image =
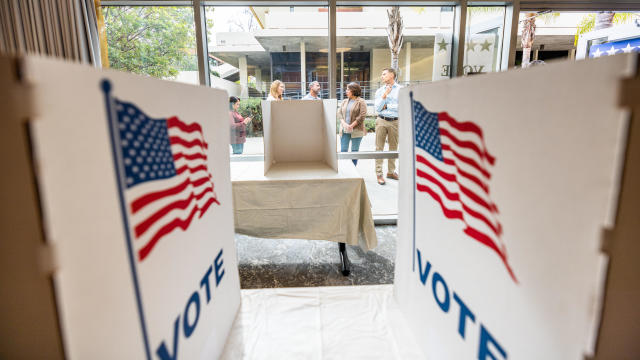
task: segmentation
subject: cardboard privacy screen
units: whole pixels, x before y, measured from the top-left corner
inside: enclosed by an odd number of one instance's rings
[[[629,112],[617,104],[620,79],[635,76],[636,58],[630,55],[592,61],[560,63],[532,69],[458,79],[403,89],[400,99],[402,184],[400,188],[399,238],[395,277],[395,294],[426,355],[436,359],[579,359],[593,354],[599,321],[607,259],[600,249],[604,230],[614,226],[627,134]]]
[[[336,113],[337,103],[335,99],[318,101],[299,100],[285,101],[262,101],[262,110],[264,129],[264,171],[266,176],[272,165],[285,163],[318,162],[325,164],[337,172],[338,166],[336,148]]]
[[[45,247],[56,265],[52,275],[65,355],[70,358],[139,359],[183,359],[216,358],[221,352],[239,305],[239,283],[235,250],[228,150],[228,99],[223,91],[174,83],[39,58],[27,57],[19,60],[17,69],[22,78],[10,78],[2,85],[29,88],[20,102],[28,109],[28,128],[43,220]]]

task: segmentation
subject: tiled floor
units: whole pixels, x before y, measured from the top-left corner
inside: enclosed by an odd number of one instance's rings
[[[340,272],[340,258],[338,250],[338,243],[327,241],[284,239],[263,239],[237,234],[236,239],[241,285],[243,289],[283,287],[301,287],[324,286],[393,284],[396,243],[396,226],[375,226],[379,245],[373,250],[366,252],[356,246],[347,246],[347,253],[352,265],[350,275],[345,277]]]

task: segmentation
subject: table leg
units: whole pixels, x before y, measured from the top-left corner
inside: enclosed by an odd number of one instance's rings
[[[346,248],[346,244],[341,242],[339,244],[339,249],[341,261],[341,272],[344,276],[348,276],[350,273],[350,263],[347,254]]]

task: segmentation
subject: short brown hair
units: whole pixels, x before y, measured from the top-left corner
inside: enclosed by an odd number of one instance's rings
[[[361,88],[358,83],[352,82],[348,84],[347,87],[351,92],[354,97],[359,97],[361,94]]]
[[[395,69],[389,67],[387,68],[383,68],[382,71],[385,71],[393,73],[394,77],[395,80],[397,77],[397,73]]]

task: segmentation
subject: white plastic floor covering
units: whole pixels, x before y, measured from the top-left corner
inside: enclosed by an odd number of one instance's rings
[[[393,298],[393,285],[289,288],[242,290],[242,304],[223,352],[222,359],[359,359],[425,359]]]

